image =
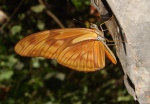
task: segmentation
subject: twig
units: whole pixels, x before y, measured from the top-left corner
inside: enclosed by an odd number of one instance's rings
[[[43,5],[45,9],[47,14],[53,19],[54,19],[54,20],[61,28],[65,28],[65,27],[57,17],[50,11],[49,11],[42,0],[39,0],[39,3]]]
[[[24,1],[25,0],[22,0],[19,4],[15,9],[14,11],[8,20],[1,26],[0,31],[2,31],[8,24],[12,19],[13,17],[19,9]]]

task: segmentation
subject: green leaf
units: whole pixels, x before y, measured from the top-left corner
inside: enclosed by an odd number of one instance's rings
[[[121,102],[122,101],[129,101],[133,99],[131,96],[119,96],[117,100],[117,101]]]
[[[10,67],[8,68],[11,68],[16,64],[18,60],[14,55],[10,55],[8,58],[8,62],[6,62],[6,65]]]
[[[35,57],[37,58],[32,58],[32,64],[34,68],[39,68],[40,66],[40,60],[44,60],[44,58],[40,57]]]
[[[0,81],[7,80],[11,78],[14,73],[12,70],[1,70],[0,73]]]
[[[45,27],[45,23],[41,21],[40,20],[37,24],[37,26],[39,30],[43,30]]]
[[[33,12],[38,13],[42,12],[44,9],[44,5],[34,5],[36,6],[32,6],[31,9]]]
[[[11,28],[11,32],[13,35],[20,32],[22,29],[23,28],[19,25],[15,25]]]
[[[88,0],[83,0],[85,1],[79,0],[71,0],[77,10],[81,11],[85,9],[85,7],[89,5],[90,3],[90,1]]]

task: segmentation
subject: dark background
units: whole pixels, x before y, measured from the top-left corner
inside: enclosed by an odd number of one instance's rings
[[[4,21],[0,23],[0,104],[117,104],[136,104],[134,100],[127,92],[123,82],[123,71],[118,59],[118,65],[113,65],[110,61],[106,59],[106,67],[99,71],[88,73],[83,72],[79,72],[72,70],[60,65],[54,60],[47,59],[41,58],[34,58],[22,57],[18,55],[14,52],[14,47],[17,42],[22,38],[30,34],[44,30],[59,28],[61,27],[47,14],[45,9],[41,5],[38,0],[0,0],[0,9],[4,11],[8,15],[9,19]],[[45,0],[44,2],[48,11],[51,11],[62,23],[66,27],[88,27],[88,22],[96,23],[99,19],[99,17],[95,17],[94,15],[90,14],[90,0]],[[74,19],[78,20],[84,24],[82,24],[73,20]],[[113,50],[116,48],[112,47],[110,48]]]

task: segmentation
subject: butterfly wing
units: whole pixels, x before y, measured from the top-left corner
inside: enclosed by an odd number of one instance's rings
[[[106,55],[112,63],[116,64],[117,62],[117,61],[114,54],[112,52],[108,47],[106,44],[104,44],[105,48],[105,53]]]
[[[40,32],[30,35],[26,37],[21,40],[16,44],[15,49],[16,53],[17,53],[22,56],[27,56],[31,57],[32,56],[36,56],[50,58],[56,58],[56,56],[60,54],[61,50],[63,50],[66,46],[74,44],[80,42],[78,41],[82,41],[94,38],[97,36],[93,31],[92,29],[73,28],[71,29],[57,29]]]
[[[95,71],[95,70],[103,68],[105,65],[105,53],[109,55],[108,50],[109,52],[109,48],[105,47],[105,43],[102,42],[97,40],[97,35],[95,31],[96,30],[91,29],[81,28],[72,28],[68,29],[58,29],[46,31],[41,32],[30,35],[26,37],[21,40],[16,44],[15,49],[16,53],[17,53],[22,56],[35,57],[35,56],[48,58],[55,59],[61,64],[72,69],[74,69],[80,71]],[[112,58],[111,56],[108,58]]]
[[[79,71],[95,71],[99,69],[102,69],[105,65],[105,53],[104,46],[101,42],[92,40],[85,40],[87,41],[80,42],[67,47],[63,50],[62,51],[58,57],[57,60],[59,63],[72,69],[75,69]]]

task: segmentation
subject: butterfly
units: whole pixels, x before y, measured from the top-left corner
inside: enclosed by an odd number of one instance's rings
[[[105,67],[105,54],[111,62],[115,64],[117,63],[115,56],[106,44],[106,39],[103,34],[103,32],[99,30],[96,24],[91,24],[90,29],[86,28],[74,28],[58,29],[48,30],[32,34],[24,38],[17,43],[14,49],[16,53],[22,56],[33,57],[42,57],[50,59],[56,59],[58,63],[71,69],[73,69],[79,71],[90,72],[94,71],[99,70]]]

